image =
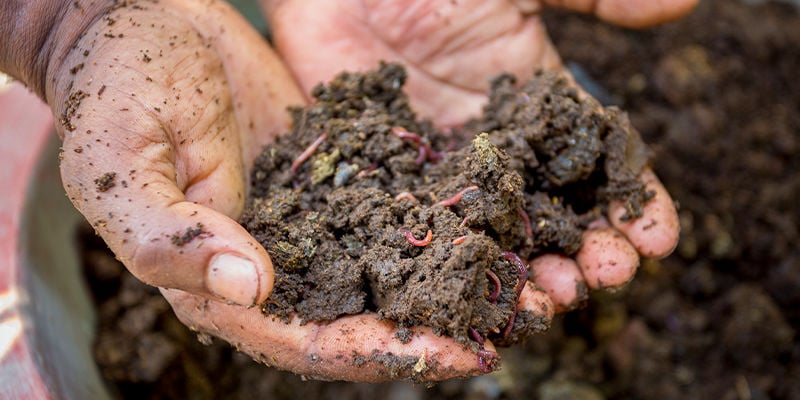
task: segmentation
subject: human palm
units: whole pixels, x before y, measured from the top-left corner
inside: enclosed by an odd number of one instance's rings
[[[481,373],[475,355],[450,339],[434,336],[428,328],[418,328],[409,344],[394,339],[394,326],[369,314],[344,317],[330,323],[287,324],[264,316],[255,305],[266,299],[272,286],[272,267],[267,253],[235,222],[243,208],[249,166],[262,146],[288,127],[287,105],[302,103],[310,87],[342,70],[373,69],[379,60],[401,61],[409,67],[410,77],[407,88],[415,108],[442,126],[457,125],[480,110],[489,77],[506,70],[525,78],[537,67],[560,68],[560,61],[535,14],[539,3],[492,1],[340,1],[277,1],[266,4],[276,44],[289,69],[224,2],[165,1],[119,7],[95,22],[75,46],[47,86],[47,98],[62,122],[59,131],[63,138],[62,174],[69,197],[129,269],[144,282],[160,287],[181,320],[194,329],[223,338],[263,362],[316,378],[370,381],[401,378],[415,373],[413,369],[390,369],[377,354],[425,360],[423,379],[435,380]],[[640,255],[661,256],[670,252],[677,237],[677,224],[670,198],[650,172],[642,176],[658,194],[645,211],[646,231],[642,222],[620,223],[620,207],[613,208],[608,222],[599,220],[584,236],[585,245],[575,260],[552,255],[533,260],[537,284],[547,290],[547,296],[529,284],[521,297],[521,306],[550,318],[554,308],[567,309],[577,301],[576,281],[592,287],[620,286],[632,278]]]
[[[415,109],[441,126],[458,125],[477,115],[485,102],[490,78],[504,72],[514,73],[521,81],[530,78],[537,69],[563,70],[563,65],[542,24],[539,13],[546,4],[592,13],[612,22],[628,26],[645,26],[672,19],[690,10],[696,2],[692,0],[667,2],[625,0],[563,1],[490,0],[390,0],[346,0],[334,2],[322,0],[261,0],[269,15],[276,47],[306,94],[317,82],[327,80],[340,70],[366,70],[374,68],[380,60],[402,62],[410,72],[406,90]],[[646,208],[644,217],[629,223],[619,220],[625,212],[619,204],[612,205],[608,220],[597,220],[584,235],[584,246],[574,260],[555,255],[546,255],[533,261],[535,283],[548,291],[559,310],[569,309],[579,303],[585,293],[581,288],[617,288],[632,279],[641,256],[662,257],[670,253],[676,244],[678,233],[677,219],[671,199],[652,172],[647,169],[641,177],[657,195]]]

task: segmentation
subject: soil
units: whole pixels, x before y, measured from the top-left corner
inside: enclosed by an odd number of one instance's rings
[[[275,288],[262,308],[264,313],[287,319],[295,313],[305,321],[326,321],[348,314],[376,311],[381,318],[396,321],[402,329],[427,324],[436,334],[451,336],[462,342],[482,343],[487,336],[500,344],[511,344],[548,328],[548,317],[515,310],[527,274],[520,258],[531,258],[546,251],[573,254],[581,247],[581,230],[614,199],[627,203],[630,219],[641,215],[641,207],[651,196],[637,178],[647,161],[647,151],[624,113],[613,107],[605,110],[593,99],[580,97],[561,75],[543,72],[520,86],[510,74],[495,78],[483,118],[469,123],[466,132],[443,133],[415,117],[402,90],[407,74],[399,64],[384,64],[370,73],[345,73],[311,91],[316,100],[306,107],[292,109],[293,131],[265,148],[254,164],[251,194],[241,222],[272,256],[276,277]],[[447,143],[455,150],[435,151]],[[457,143],[462,136],[468,138],[462,147]]]
[[[263,367],[218,341],[204,347],[187,328],[183,328],[155,290],[136,282],[90,232],[82,235],[88,276],[101,316],[95,349],[96,361],[121,398],[684,399],[683,398],[766,399],[800,399],[800,209],[795,205],[800,194],[800,17],[797,10],[783,3],[748,5],[736,1],[704,1],[690,17],[651,31],[624,31],[586,17],[550,13],[544,19],[563,57],[582,84],[605,104],[616,104],[626,109],[645,142],[653,144],[656,173],[680,205],[682,239],[674,255],[662,261],[646,260],[627,289],[614,294],[593,293],[587,307],[556,319],[549,331],[504,351],[503,369],[489,375],[468,380],[451,380],[428,388],[407,383],[374,384],[321,383]],[[415,238],[424,238],[427,223],[419,214],[398,223],[383,235],[407,257],[418,257],[421,251],[396,232],[396,226],[407,223]],[[469,182],[456,182],[436,195],[411,190],[426,207],[465,188]],[[417,168],[413,144],[398,140],[396,168]],[[430,209],[389,195],[389,209]],[[448,208],[460,216],[477,193],[468,190],[462,199],[465,203]],[[434,138],[431,127],[407,125],[407,129]],[[509,157],[509,170],[518,171],[523,158]],[[466,233],[481,241],[496,238],[492,233]],[[449,142],[431,138],[432,149],[445,149]],[[313,160],[300,167],[297,176],[306,175]],[[378,169],[367,179],[380,180],[384,173]],[[497,147],[511,149],[513,146],[489,139]],[[433,231],[433,242],[440,238],[438,224]],[[328,153],[333,147],[321,147],[317,151]]]

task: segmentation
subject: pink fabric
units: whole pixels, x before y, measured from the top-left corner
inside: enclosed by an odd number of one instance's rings
[[[53,397],[37,369],[28,343],[17,327],[24,323],[16,300],[24,295],[24,290],[18,286],[18,277],[21,264],[18,252],[21,215],[28,187],[32,179],[38,157],[47,141],[53,134],[53,120],[50,109],[35,96],[18,84],[14,84],[10,89],[0,92],[0,194],[0,262],[0,399],[44,399]]]

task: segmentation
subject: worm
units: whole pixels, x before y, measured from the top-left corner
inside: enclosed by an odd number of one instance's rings
[[[418,203],[417,199],[414,195],[409,192],[401,192],[394,197],[394,201],[398,201],[403,200],[403,199],[408,200],[414,203]]]
[[[478,361],[478,365],[481,372],[486,373],[490,373],[494,371],[494,361],[498,358],[497,353],[492,352],[487,350],[482,349],[477,351]]]
[[[526,236],[528,237],[532,237],[533,235],[531,223],[530,219],[528,215],[525,210],[521,207],[518,210],[519,215],[523,222]]]
[[[464,235],[457,238],[453,239],[452,244],[455,245],[459,245],[461,244],[467,239],[468,235]]]
[[[487,269],[486,274],[492,282],[494,286],[494,290],[489,294],[489,299],[492,303],[496,303],[500,293],[501,289],[501,281],[493,271]]]
[[[416,239],[411,231],[403,228],[399,231],[404,234],[406,239],[411,245],[419,247],[423,247],[429,245],[432,240],[432,232],[429,228],[424,239]]]
[[[473,327],[469,327],[468,330],[470,337],[482,347],[484,344],[484,339]]]
[[[296,173],[299,168],[317,149],[328,136],[327,132],[323,133],[302,152],[292,163],[290,168],[292,173]]]
[[[528,271],[524,264],[518,255],[512,252],[502,252],[501,256],[513,264],[518,268],[519,278],[515,290],[516,300],[515,304],[519,302],[520,295],[528,278]],[[509,321],[503,332],[503,338],[505,338],[509,335],[513,328],[517,312],[518,312],[516,305],[514,311],[510,316]]]
[[[432,207],[441,206],[447,207],[452,206],[460,202],[462,198],[465,193],[470,191],[479,190],[478,186],[473,185],[466,188],[462,190],[455,195],[451,197],[444,200],[437,202]]]

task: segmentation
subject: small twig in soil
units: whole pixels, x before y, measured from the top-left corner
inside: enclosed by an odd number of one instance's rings
[[[470,191],[479,190],[478,186],[473,185],[466,188],[462,190],[455,195],[451,197],[435,203],[432,207],[441,206],[447,207],[452,206],[460,202],[462,198],[465,193]]]
[[[492,303],[496,303],[498,298],[501,291],[501,282],[497,275],[491,270],[487,269],[486,274],[492,282],[494,286],[494,290],[488,294],[489,299]]]
[[[411,245],[419,247],[423,247],[429,245],[432,240],[432,232],[429,228],[424,239],[416,239],[411,231],[401,227],[400,232],[404,234],[406,239]]]
[[[514,310],[511,315],[508,323],[503,332],[503,338],[506,338],[510,333],[512,331],[518,309],[519,298],[524,287],[528,279],[528,271],[524,264],[518,255],[512,252],[502,252],[501,256],[505,259],[514,264],[518,269],[519,276],[517,285],[515,286],[516,304]]]
[[[290,168],[292,173],[295,174],[301,165],[311,157],[311,156],[328,136],[327,132],[323,133],[308,146],[292,163]]]
[[[414,195],[409,192],[401,192],[394,197],[394,201],[398,201],[403,200],[403,199],[408,200],[414,203],[418,203],[419,201],[418,200]]]

